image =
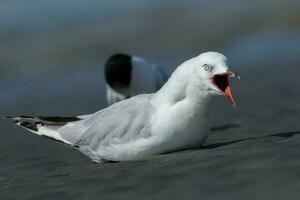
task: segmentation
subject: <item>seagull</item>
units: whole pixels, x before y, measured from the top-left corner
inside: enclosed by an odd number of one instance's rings
[[[110,105],[117,102],[139,94],[144,94],[153,93],[160,89],[166,81],[167,77],[163,70],[156,65],[136,56],[132,56],[125,54],[115,54],[108,59],[105,64],[104,72],[106,84],[106,92],[107,104]]]
[[[141,159],[146,156],[172,152],[181,150],[199,148],[207,139],[210,133],[211,127],[211,122],[212,100],[215,96],[221,95],[225,96],[232,105],[235,105],[228,79],[230,77],[240,77],[228,67],[226,57],[220,53],[214,52],[206,52],[185,62],[176,68],[169,79],[160,90],[155,93],[138,95],[116,103],[93,114],[71,117],[38,117],[22,116],[9,118],[16,124],[38,135],[58,141],[78,150],[87,156],[93,161],[99,163],[111,161],[124,161]]]

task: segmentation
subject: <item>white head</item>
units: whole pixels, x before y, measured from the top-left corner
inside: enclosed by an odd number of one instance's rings
[[[219,53],[215,52],[207,52],[201,54],[183,64],[190,67],[192,73],[189,75],[192,77],[189,77],[192,82],[200,87],[204,90],[210,95],[225,95],[231,104],[235,105],[233,97],[231,93],[231,89],[229,84],[228,77],[240,77],[236,73],[231,70],[227,65],[227,58],[223,55]]]

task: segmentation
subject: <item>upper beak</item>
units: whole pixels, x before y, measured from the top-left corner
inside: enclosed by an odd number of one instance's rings
[[[240,79],[240,75],[237,73],[229,69],[227,72],[228,77],[232,77]]]
[[[231,70],[226,70],[228,71],[222,74],[218,74],[216,75],[212,78],[212,82],[224,96],[226,96],[229,102],[235,107],[236,107],[236,104],[233,97],[229,83],[228,78],[229,77],[235,77],[239,79],[240,79],[240,76],[235,72]]]

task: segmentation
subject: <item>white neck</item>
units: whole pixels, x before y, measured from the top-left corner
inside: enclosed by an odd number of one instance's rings
[[[157,118],[155,118],[156,122],[152,123],[158,125],[153,127],[153,131],[159,135],[170,138],[170,142],[164,145],[166,149],[181,149],[199,146],[204,143],[210,133],[211,121],[212,96],[206,92],[205,85],[192,79],[190,75],[193,72],[189,72],[190,67],[185,68],[184,63],[182,66],[178,67],[164,86],[156,93],[154,95],[152,99],[153,106],[156,107]]]

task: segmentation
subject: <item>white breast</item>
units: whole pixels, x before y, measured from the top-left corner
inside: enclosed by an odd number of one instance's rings
[[[109,86],[109,84],[106,84],[106,96],[108,105],[110,105],[116,102],[118,102],[122,100],[126,99],[125,93],[118,92],[114,90],[114,89]]]
[[[170,151],[192,148],[200,147],[206,140],[210,132],[210,119],[211,111],[210,106],[203,108],[199,108],[199,105],[196,105],[188,99],[184,99],[174,105],[167,107],[162,108],[155,114],[153,119],[155,119],[152,123],[153,127],[152,131],[158,139],[160,144],[159,150],[163,152]]]

